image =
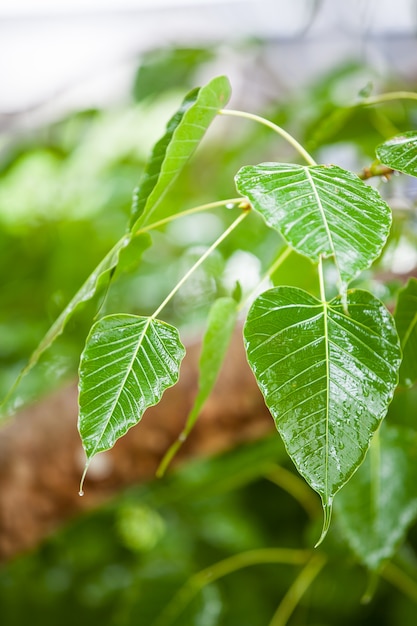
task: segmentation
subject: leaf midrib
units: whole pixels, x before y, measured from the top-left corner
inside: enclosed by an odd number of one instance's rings
[[[87,458],[91,459],[95,455],[101,441],[106,430],[113,416],[115,408],[120,398],[122,391],[123,390],[128,377],[132,371],[134,362],[141,347],[146,333],[151,323],[152,319],[148,318],[145,324],[140,337],[139,337],[136,350],[135,350],[132,358],[128,367],[122,383],[119,387],[119,390],[110,410],[108,412],[108,417],[102,429],[99,437],[92,451]]]

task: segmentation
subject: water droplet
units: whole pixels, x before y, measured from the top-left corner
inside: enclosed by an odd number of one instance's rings
[[[80,497],[84,496],[84,491],[82,490],[80,490],[78,494]]]
[[[231,209],[235,208],[236,205],[233,203],[230,202],[225,205],[225,208],[230,210]]]

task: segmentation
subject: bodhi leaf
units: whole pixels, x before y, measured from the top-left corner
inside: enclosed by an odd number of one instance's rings
[[[378,158],[382,164],[393,169],[413,176],[417,176],[417,131],[409,131],[396,136],[377,147],[376,152]]]
[[[333,256],[339,273],[342,288],[378,257],[387,238],[391,222],[391,211],[376,190],[364,183],[354,174],[335,166],[305,166],[293,164],[266,163],[255,166],[243,167],[236,176],[237,190],[249,199],[254,209],[263,216],[267,224],[279,232],[293,248],[317,263],[321,255]]]
[[[105,317],[95,323],[91,330],[81,357],[79,376],[79,430],[88,461],[97,453],[111,448],[119,437],[125,434],[128,429],[139,422],[146,408],[159,402],[163,392],[178,381],[180,364],[185,353],[177,329],[157,319],[120,314]]]
[[[411,429],[383,424],[379,433],[373,440],[370,451],[362,465],[349,482],[338,497],[336,507],[337,518],[342,531],[351,549],[362,563],[372,570],[377,571],[386,560],[391,558],[402,541],[408,528],[417,516],[416,472],[417,460],[417,434]]]
[[[220,76],[209,82],[206,86],[192,90],[186,97],[178,110],[168,123],[164,136],[157,142],[134,195],[130,223],[133,231],[141,224],[149,223],[149,219],[197,147],[218,111],[226,105],[231,95],[230,83],[226,77]]]
[[[406,287],[399,292],[396,309],[394,315],[403,353],[403,358],[400,370],[400,382],[407,386],[412,386],[417,380],[417,280],[411,277]]]
[[[325,513],[323,537],[329,525],[333,497],[348,480],[365,456],[372,436],[385,414],[397,382],[400,359],[400,347],[393,319],[382,303],[365,291],[349,291],[347,295],[348,315],[344,310],[341,296],[325,304],[301,289],[290,287],[278,287],[267,291],[257,298],[250,309],[244,330],[245,344],[249,362],[289,454],[299,471],[311,486],[321,496]]]

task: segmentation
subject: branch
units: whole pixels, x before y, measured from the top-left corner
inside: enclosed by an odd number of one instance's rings
[[[190,345],[183,363],[179,384],[166,391],[160,403],[146,412],[141,423],[126,434],[111,451],[98,455],[92,463],[86,480],[84,498],[78,497],[78,487],[85,460],[77,430],[77,389],[75,384],[60,391],[21,412],[0,430],[0,561],[4,561],[34,546],[68,520],[86,510],[96,507],[129,485],[152,480],[165,451],[181,431],[197,390],[197,367],[200,345]],[[223,451],[250,440],[262,437],[273,428],[273,422],[265,406],[245,358],[240,331],[236,332],[219,380],[200,417],[194,430],[178,455],[177,463],[195,457],[209,455]]]

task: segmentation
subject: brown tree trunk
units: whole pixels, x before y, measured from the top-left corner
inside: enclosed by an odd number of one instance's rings
[[[68,519],[104,501],[128,485],[151,480],[164,453],[181,431],[197,389],[197,368],[199,345],[189,346],[181,370],[180,380],[176,386],[166,391],[160,403],[146,412],[141,423],[126,434],[111,451],[98,455],[91,464],[85,484],[85,497],[78,497],[79,483],[85,460],[77,429],[77,392],[75,384],[58,392],[21,412],[0,430],[0,560],[4,561],[34,546]],[[240,331],[235,336],[213,393],[206,404],[194,430],[178,455],[176,463],[192,457],[213,454],[262,436],[273,428],[273,423],[246,362]]]

